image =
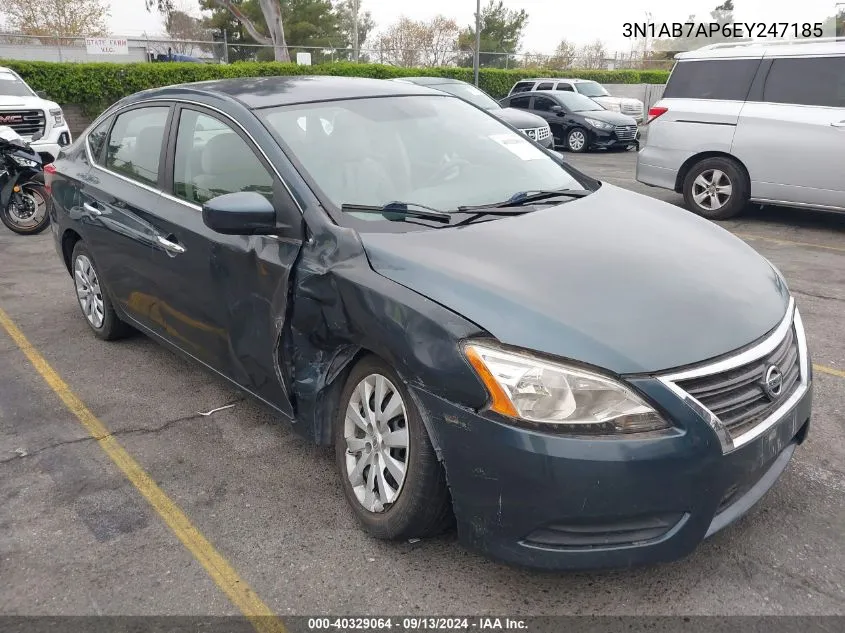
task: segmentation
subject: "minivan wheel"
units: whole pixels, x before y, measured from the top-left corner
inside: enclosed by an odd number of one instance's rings
[[[684,179],[683,192],[686,204],[690,210],[713,221],[730,218],[741,212],[747,204],[750,196],[745,175],[739,165],[729,158],[714,157],[700,161],[691,168]]]
[[[377,538],[395,540],[436,535],[452,523],[451,503],[443,469],[436,456],[421,417],[401,379],[391,367],[374,356],[368,356],[359,362],[349,374],[340,398],[334,426],[335,454],[345,496],[357,519],[367,532]]]
[[[71,269],[79,306],[90,328],[97,337],[104,340],[113,340],[127,336],[131,332],[131,328],[118,317],[105,290],[90,253],[83,242],[79,241],[75,245],[71,258]]]
[[[581,128],[574,128],[569,131],[566,137],[566,147],[569,151],[579,153],[587,150],[589,139],[586,131]]]

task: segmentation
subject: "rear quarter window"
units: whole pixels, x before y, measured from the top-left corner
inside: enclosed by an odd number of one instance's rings
[[[664,98],[677,98],[744,101],[748,95],[753,78],[761,62],[761,59],[732,59],[728,60],[702,60],[678,62],[673,70],[663,95]]]

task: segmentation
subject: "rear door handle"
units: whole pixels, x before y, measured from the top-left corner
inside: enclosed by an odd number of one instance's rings
[[[830,125],[834,127],[840,128],[841,127],[845,127],[845,120],[837,122],[832,122]]]
[[[100,216],[102,213],[102,211],[94,206],[88,203],[83,203],[83,209],[87,212],[94,216]]]
[[[185,247],[179,244],[164,237],[160,235],[156,237],[157,242],[163,249],[169,253],[174,255],[183,253],[186,251]]]

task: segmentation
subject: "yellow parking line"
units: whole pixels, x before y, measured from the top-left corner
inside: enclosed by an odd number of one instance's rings
[[[814,370],[823,373],[835,376],[842,378],[845,378],[845,371],[832,368],[814,363],[813,368]]]
[[[258,633],[287,633],[284,625],[246,582],[193,524],[184,512],[166,494],[111,434],[107,427],[91,412],[30,342],[5,312],[0,307],[0,324],[29,360],[40,375],[96,441],[101,448],[149,503],[199,563],[203,566],[210,577],[248,619]]]
[[[757,235],[738,232],[734,232],[734,235],[743,239],[758,240],[762,240],[783,245],[791,245],[818,248],[840,252],[845,252],[845,247],[839,247],[807,242],[798,241]]]

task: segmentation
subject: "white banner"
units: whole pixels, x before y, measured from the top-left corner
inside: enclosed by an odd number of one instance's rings
[[[127,39],[109,38],[86,38],[85,43],[88,54],[97,55],[129,55],[128,43]]]

